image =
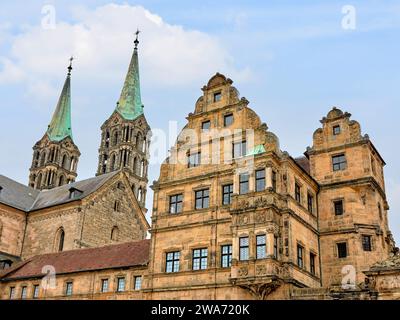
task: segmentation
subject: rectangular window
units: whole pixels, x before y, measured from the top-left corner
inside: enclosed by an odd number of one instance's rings
[[[66,296],[71,296],[73,291],[73,284],[72,282],[68,282],[67,281],[66,286],[65,292]]]
[[[257,170],[255,173],[255,180],[256,190],[257,192],[265,190],[265,169],[261,169],[263,170]]]
[[[278,257],[278,237],[274,236],[274,258],[277,259]]]
[[[202,270],[207,269],[207,262],[208,252],[207,248],[203,248],[199,249],[194,249],[193,252],[192,269],[195,270]]]
[[[202,122],[202,130],[209,130],[211,126],[211,121],[210,120]]]
[[[333,171],[337,171],[344,170],[346,169],[347,165],[346,159],[344,154],[339,154],[341,155],[332,156],[332,159]]]
[[[178,272],[179,270],[180,251],[176,251],[174,252],[168,252],[166,255],[166,272],[169,273],[174,272]]]
[[[227,205],[231,204],[233,192],[233,184],[223,185],[222,203],[223,205]]]
[[[247,145],[246,141],[240,141],[242,142],[237,142],[232,144],[232,157],[235,158],[239,158],[245,156],[247,152]]]
[[[233,122],[233,114],[227,114],[229,115],[225,115],[224,118],[224,125],[225,127],[230,126]]]
[[[372,251],[372,245],[371,236],[369,235],[362,235],[362,246],[364,251]]]
[[[261,259],[266,258],[266,236],[265,234],[263,235],[257,235],[256,238],[256,257],[257,259]]]
[[[218,92],[214,93],[214,102],[218,102],[221,101],[222,95],[222,93],[221,92]]]
[[[124,292],[125,290],[125,279],[124,277],[120,277],[118,278],[117,279],[117,292]]]
[[[240,194],[244,194],[248,193],[249,189],[249,174],[245,173],[247,174],[241,174],[239,177],[239,192]]]
[[[225,245],[221,246],[221,267],[225,268],[226,267],[231,267],[232,253],[232,245]]]
[[[333,125],[333,135],[339,135],[341,133],[341,129],[339,125],[335,125],[334,127]]]
[[[26,299],[27,297],[27,287],[25,286],[24,285],[21,289],[21,299]]]
[[[277,188],[277,175],[276,171],[272,171],[272,187],[274,192],[276,192]]]
[[[297,245],[297,265],[301,268],[305,267],[304,266],[304,264],[303,255],[304,249],[301,245]]]
[[[142,276],[135,276],[134,279],[134,289],[137,290],[141,290],[142,282]]]
[[[34,285],[33,290],[33,298],[35,299],[39,297],[39,287],[40,289],[39,285]]]
[[[108,279],[102,279],[101,282],[101,292],[106,293],[104,292],[108,292],[109,288],[109,283]]]
[[[239,259],[242,261],[248,260],[249,258],[249,238],[247,237],[243,237],[239,238]]]
[[[190,168],[199,166],[201,163],[201,154],[200,152],[196,152],[198,153],[190,154],[188,156],[188,167]]]
[[[14,299],[15,297],[15,287],[10,287],[9,295],[9,299]]]
[[[334,201],[334,211],[335,215],[343,215],[344,211],[343,202],[343,200],[338,200]]]
[[[316,255],[315,254],[310,252],[310,272],[314,275],[316,274],[315,269],[315,259]]]
[[[183,195],[181,194],[176,195],[170,196],[170,213],[172,213],[173,214],[182,212],[183,199]]]
[[[314,198],[309,192],[307,196],[308,211],[311,213],[313,213],[313,208]]]
[[[338,258],[346,258],[348,254],[347,251],[347,243],[345,242],[341,242],[343,243],[337,243],[337,246]]]
[[[299,184],[297,183],[295,183],[295,200],[299,203],[301,203],[301,188]]]
[[[195,209],[201,209],[208,208],[209,206],[209,189],[205,189],[203,190],[195,191]]]

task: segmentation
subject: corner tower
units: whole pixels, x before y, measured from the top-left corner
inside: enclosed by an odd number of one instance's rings
[[[134,43],[134,50],[122,90],[119,100],[115,109],[109,119],[105,121],[101,128],[102,133],[99,151],[99,160],[96,176],[118,170],[122,170],[126,172],[132,189],[137,197],[139,203],[144,207],[147,188],[148,149],[150,142],[150,129],[143,112],[140,90],[138,55],[138,37],[139,31],[137,31]]]
[[[73,139],[71,125],[71,80],[72,62],[73,58],[71,57],[67,75],[64,85],[51,121],[45,134],[33,147],[33,158],[29,178],[29,186],[39,190],[52,188],[74,182],[77,176],[77,165],[80,154],[78,147],[74,144]]]

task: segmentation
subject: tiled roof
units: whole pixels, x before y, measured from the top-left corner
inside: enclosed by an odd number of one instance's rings
[[[310,163],[308,158],[304,157],[299,157],[294,159],[297,164],[304,170],[309,174],[310,174]]]
[[[0,188],[1,186],[0,195],[0,202],[13,207],[27,212],[34,202],[40,191],[34,189],[17,182],[5,176],[0,175]]]
[[[14,280],[22,278],[30,278],[41,277],[47,274],[42,272],[42,268],[47,265],[54,266],[56,274],[64,274],[105,269],[139,266],[146,266],[149,260],[150,239],[137,241],[95,248],[80,249],[47,254],[35,256],[27,260],[17,264],[4,272],[0,276],[0,281]]]
[[[116,171],[110,173],[65,185],[48,190],[39,191],[21,184],[13,180],[2,175],[0,175],[0,187],[2,187],[0,194],[0,202],[27,212],[61,204],[81,199],[92,193],[98,189],[108,180],[120,171]],[[70,196],[70,188],[74,188],[83,192],[71,199]]]

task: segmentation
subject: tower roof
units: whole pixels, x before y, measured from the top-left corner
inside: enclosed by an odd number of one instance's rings
[[[121,94],[117,105],[116,110],[124,119],[129,120],[133,120],[143,114],[143,107],[141,99],[140,88],[139,72],[138,57],[138,51],[137,46],[139,42],[138,37],[139,31],[137,31],[136,35],[134,51],[132,56],[127,74],[125,80]]]
[[[55,110],[51,121],[48,127],[47,132],[48,137],[52,141],[60,141],[69,136],[72,140],[71,119],[71,95],[70,88],[72,64],[72,56],[70,62],[68,69],[68,73],[60,96]]]

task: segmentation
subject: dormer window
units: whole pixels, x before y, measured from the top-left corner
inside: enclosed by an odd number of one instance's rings
[[[214,102],[218,102],[221,101],[222,95],[222,93],[221,92],[218,92],[214,93]]]
[[[335,125],[334,127],[333,125],[333,135],[339,135],[341,133],[341,129],[339,125]]]
[[[69,199],[76,199],[83,194],[83,191],[80,190],[72,187],[72,188],[69,189],[70,194],[69,195]]]

